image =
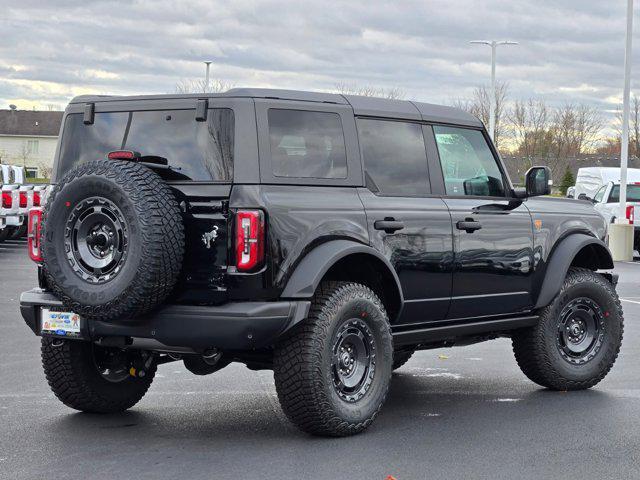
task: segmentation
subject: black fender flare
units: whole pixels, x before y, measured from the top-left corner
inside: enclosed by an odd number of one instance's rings
[[[308,253],[295,269],[288,281],[282,293],[280,298],[293,299],[308,299],[313,296],[322,279],[332,266],[342,259],[353,254],[368,254],[381,261],[386,267],[393,278],[397,287],[400,301],[400,311],[404,302],[401,285],[397,273],[388,259],[372,247],[348,240],[331,240],[316,247]]]
[[[569,269],[574,259],[579,252],[587,246],[592,245],[597,253],[597,269],[613,269],[614,267],[612,256],[604,242],[592,236],[582,233],[574,233],[567,236],[558,243],[551,254],[545,272],[545,276],[534,308],[541,308],[550,304],[561,289],[563,283]]]

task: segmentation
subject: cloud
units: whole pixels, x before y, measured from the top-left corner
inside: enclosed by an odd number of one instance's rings
[[[87,92],[120,94],[171,93],[179,80],[204,76],[203,60],[213,60],[212,75],[242,86],[329,90],[339,83],[401,88],[409,98],[439,103],[468,95],[476,86],[488,83],[490,51],[488,47],[469,45],[469,40],[494,38],[516,40],[521,45],[498,48],[498,79],[509,82],[511,98],[543,97],[553,104],[579,101],[612,110],[622,88],[625,0],[603,2],[563,1],[450,0],[394,1],[292,1],[144,0],[132,1],[96,0],[0,1],[0,108],[16,99],[36,105],[67,102],[71,96]],[[640,69],[640,48],[633,56]]]

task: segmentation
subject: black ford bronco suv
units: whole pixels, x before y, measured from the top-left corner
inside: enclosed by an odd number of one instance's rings
[[[28,326],[42,338],[42,362],[51,389],[66,406],[89,412],[116,412],[129,409],[144,396],[159,364],[180,360],[194,375],[210,374],[235,361],[254,369],[272,369],[282,409],[295,424],[309,433],[340,436],[360,432],[371,424],[385,401],[393,370],[404,364],[416,350],[465,345],[499,337],[511,337],[516,360],[527,377],[548,389],[569,390],[590,388],[604,378],[618,355],[623,333],[623,313],[616,293],[612,259],[605,243],[607,224],[588,202],[538,197],[549,193],[549,169],[536,167],[526,174],[526,188],[514,188],[480,120],[462,111],[437,105],[343,95],[279,90],[233,89],[223,94],[122,97],[85,96],[74,99],[66,110],[54,168],[54,185],[45,208],[30,212],[29,254],[39,264],[39,287],[21,295],[21,312]]]

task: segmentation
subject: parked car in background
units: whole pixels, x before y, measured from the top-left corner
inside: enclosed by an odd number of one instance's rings
[[[47,185],[33,185],[28,182],[25,167],[2,164],[0,168],[0,183],[2,187],[2,204],[0,210],[0,225],[4,225],[0,233],[0,242],[9,239],[16,239],[24,237],[27,233],[27,221],[29,209],[35,206],[43,205],[47,190]]]
[[[609,223],[613,223],[621,214],[619,209],[620,191],[620,183],[609,182],[599,188],[592,200],[595,209],[602,214]],[[640,223],[634,223],[635,210],[640,209],[640,182],[627,184],[627,200],[624,214],[627,220],[634,224],[634,250],[640,250]]]
[[[600,188],[609,182],[620,183],[620,168],[616,167],[583,167],[578,170],[575,186],[573,190],[573,196],[569,198],[584,199],[592,199]],[[640,182],[640,169],[629,168],[627,171],[627,183]],[[569,194],[569,189],[567,195]]]
[[[568,198],[575,198],[575,186],[572,186],[567,189],[566,196]]]
[[[13,235],[16,227],[19,227],[21,220],[18,212],[19,208],[19,186],[15,181],[15,172],[12,166],[4,164],[0,166],[0,181],[1,191],[0,216],[3,227],[0,231],[0,243]]]

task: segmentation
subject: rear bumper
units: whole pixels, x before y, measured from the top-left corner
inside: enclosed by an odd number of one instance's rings
[[[120,322],[116,323],[93,320],[86,320],[82,332],[82,339],[93,341],[112,339],[125,340],[127,345],[146,345],[153,349],[170,351],[184,349],[200,351],[212,348],[227,350],[253,350],[273,344],[284,332],[307,316],[310,308],[310,301],[277,301],[275,302],[238,302],[217,306],[165,305],[147,315],[137,318],[134,322]],[[34,289],[21,294],[20,302],[21,313],[26,323],[36,335],[40,335],[39,308],[61,308],[62,304],[52,293],[38,289]]]
[[[21,226],[24,221],[24,217],[16,215],[5,215],[1,218],[3,218],[6,226]]]

